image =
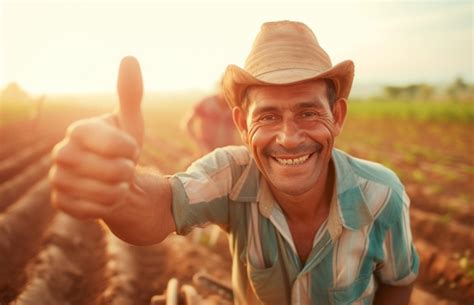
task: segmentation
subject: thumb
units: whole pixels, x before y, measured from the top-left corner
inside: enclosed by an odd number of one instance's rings
[[[118,119],[121,128],[135,138],[139,146],[141,147],[143,143],[144,133],[144,122],[140,106],[143,93],[143,84],[140,66],[136,58],[128,56],[123,58],[120,64],[117,83],[117,89],[120,103]]]

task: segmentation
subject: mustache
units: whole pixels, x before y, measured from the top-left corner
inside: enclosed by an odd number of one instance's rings
[[[302,144],[294,148],[289,149],[282,146],[276,145],[270,146],[264,149],[264,151],[263,151],[265,155],[277,155],[275,156],[284,155],[302,155],[309,154],[314,152],[319,151],[322,149],[322,145],[318,143],[305,143],[307,144]]]

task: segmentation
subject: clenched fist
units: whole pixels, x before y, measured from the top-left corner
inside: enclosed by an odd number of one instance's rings
[[[107,117],[96,118],[79,121],[73,124],[68,128],[66,136],[53,150],[53,164],[49,175],[52,186],[52,201],[53,205],[78,218],[102,218],[109,214],[113,208],[125,201],[134,177],[136,161],[139,154],[139,147],[136,140],[113,124],[114,115]]]

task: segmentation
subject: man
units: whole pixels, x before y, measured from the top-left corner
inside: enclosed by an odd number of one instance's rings
[[[219,147],[237,144],[237,132],[233,120],[231,111],[228,106],[222,93],[222,91],[217,94],[205,97],[193,106],[183,119],[182,126],[188,133],[198,146],[200,151],[200,155],[208,153]]]
[[[128,242],[145,245],[161,241],[170,233],[186,234],[195,226],[211,223],[220,224],[229,234],[233,263],[232,279],[236,304],[407,304],[418,269],[418,258],[412,242],[408,216],[409,200],[394,173],[378,164],[354,158],[334,148],[334,140],[342,130],[347,110],[347,101],[353,78],[354,63],[346,60],[334,66],[310,29],[302,23],[283,21],[263,24],[243,69],[230,64],[224,76],[223,89],[227,100],[233,111],[233,117],[245,146],[235,146],[218,149],[197,161],[185,172],[166,177],[134,168],[139,146],[126,133],[100,119],[79,122],[71,127],[65,140],[55,149],[53,166],[50,175],[53,186],[52,201],[55,206],[79,218],[102,218],[114,233]]]

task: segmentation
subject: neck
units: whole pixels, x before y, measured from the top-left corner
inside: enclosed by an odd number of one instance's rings
[[[317,218],[323,216],[325,217],[329,210],[330,202],[332,198],[335,180],[335,172],[333,164],[331,159],[326,170],[321,173],[321,177],[313,188],[307,192],[299,195],[282,194],[273,190],[272,191],[276,200],[284,212],[289,222],[296,221],[301,223],[312,222]]]

